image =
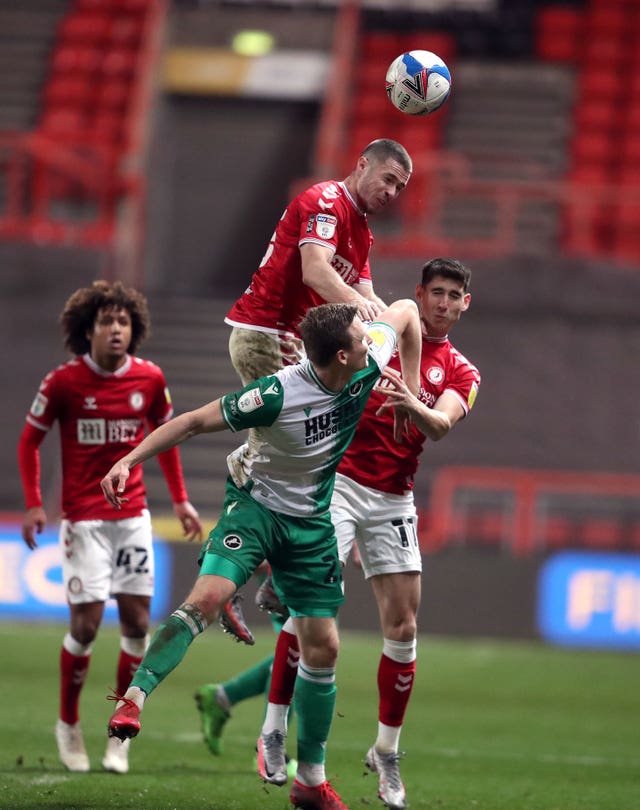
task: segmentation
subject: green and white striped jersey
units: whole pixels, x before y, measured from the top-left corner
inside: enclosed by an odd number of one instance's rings
[[[367,368],[355,374],[348,385],[338,392],[329,391],[321,384],[309,360],[287,367],[272,375],[260,378],[234,393],[224,396],[221,401],[222,415],[232,431],[254,428],[250,454],[245,453],[246,445],[229,456],[229,469],[237,486],[249,485],[252,497],[269,509],[296,517],[306,517],[321,514],[329,508],[336,469],[351,439],[370,393],[396,347],[397,338],[394,329],[384,322],[374,322],[366,329],[371,338]]]

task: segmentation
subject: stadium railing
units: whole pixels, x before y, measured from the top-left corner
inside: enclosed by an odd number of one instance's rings
[[[640,476],[628,474],[453,466],[442,468],[435,476],[430,493],[428,507],[421,512],[419,538],[422,552],[430,553],[452,548],[490,548],[519,556],[544,553],[567,548],[598,550],[640,551]]]
[[[146,190],[145,171],[149,114],[167,10],[166,0],[75,0],[57,29],[37,126],[30,132],[0,132],[0,171],[6,192],[0,206],[0,235],[3,239],[99,248],[105,253],[107,276],[117,266],[118,275],[132,283],[141,283],[141,257]]]

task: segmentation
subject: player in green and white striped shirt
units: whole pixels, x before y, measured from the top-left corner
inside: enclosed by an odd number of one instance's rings
[[[298,774],[291,793],[291,803],[338,809],[344,806],[324,777],[325,749],[336,699],[335,674],[338,640],[335,616],[343,598],[341,573],[329,507],[336,468],[349,443],[369,395],[397,345],[401,355],[404,380],[417,392],[421,339],[417,306],[409,299],[394,302],[375,323],[364,325],[350,304],[327,304],[310,309],[299,325],[308,359],[254,382],[196,410],[180,415],[154,431],[138,446],[113,466],[101,483],[106,499],[119,509],[131,467],[199,433],[255,428],[259,452],[240,465],[231,465],[222,516],[202,549],[200,574],[188,598],[157,631],[125,697],[119,696],[108,734],[126,740],[140,731],[139,713],[147,696],[183,658],[192,640],[216,618],[220,609],[249,578],[265,558],[270,564],[276,589],[294,618],[302,655],[294,694],[298,712]],[[287,781],[283,735],[276,739],[260,738],[259,763],[261,776],[277,785]]]

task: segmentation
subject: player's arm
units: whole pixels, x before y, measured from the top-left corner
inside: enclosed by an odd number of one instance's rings
[[[47,520],[46,513],[42,505],[42,499],[40,487],[40,459],[39,446],[47,433],[26,422],[21,434],[18,445],[18,461],[26,509],[22,524],[22,537],[27,546],[31,549],[37,548],[36,534],[41,534]]]
[[[105,498],[118,510],[125,500],[122,496],[132,467],[160,454],[200,433],[217,432],[228,428],[227,424],[223,418],[220,398],[198,409],[181,414],[162,425],[146,436],[141,443],[113,465],[110,471],[100,482]]]
[[[420,320],[416,302],[409,299],[401,299],[392,303],[377,319],[380,322],[386,323],[394,329],[398,337],[398,346],[404,383],[410,392],[417,395],[420,387],[420,364],[422,345],[422,337]]]
[[[466,414],[458,397],[450,391],[446,391],[436,400],[433,407],[429,407],[413,395],[400,376],[394,369],[386,368],[382,376],[393,383],[393,388],[386,387],[378,389],[387,396],[387,400],[378,408],[377,415],[392,407],[407,413],[416,427],[432,441],[437,441],[443,438],[460,419]]]
[[[374,302],[379,308],[380,313],[387,308],[387,304],[375,294],[372,283],[357,283],[352,286],[358,293],[368,300]]]
[[[302,281],[327,302],[334,303],[346,303],[354,305],[358,308],[358,314],[361,319],[367,321],[374,320],[381,310],[377,302],[364,296],[353,287],[346,284],[337,273],[330,263],[334,253],[333,249],[313,243],[305,243],[299,247],[301,257],[302,275]]]

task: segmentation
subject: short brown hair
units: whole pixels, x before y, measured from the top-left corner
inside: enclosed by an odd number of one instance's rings
[[[327,367],[340,349],[347,349],[351,347],[352,339],[349,329],[357,313],[357,307],[349,304],[328,303],[309,309],[298,325],[298,329],[304,343],[306,353],[310,360],[319,367]]]
[[[133,288],[127,288],[119,281],[111,283],[103,280],[93,281],[92,287],[78,289],[69,297],[59,319],[63,328],[64,346],[77,356],[84,354],[90,350],[90,342],[86,334],[92,331],[98,311],[102,309],[124,309],[130,314],[132,325],[132,333],[131,342],[128,350],[130,354],[134,354],[139,346],[150,333],[150,319],[147,301],[144,295]]]
[[[390,158],[398,162],[405,171],[411,173],[413,168],[412,165],[412,160],[408,152],[403,145],[393,139],[381,138],[370,142],[363,150],[362,155],[379,163],[383,163]]]

